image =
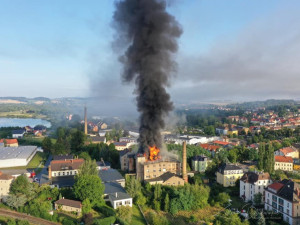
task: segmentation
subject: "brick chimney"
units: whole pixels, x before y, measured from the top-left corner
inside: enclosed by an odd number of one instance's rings
[[[84,132],[86,136],[88,134],[87,129],[87,108],[85,105],[84,110]]]
[[[186,143],[184,140],[183,145],[183,149],[182,164],[182,175],[185,182],[188,182],[187,171],[186,172],[187,168],[187,163],[186,148]]]
[[[52,174],[51,165],[49,165],[48,170],[48,178],[51,179],[52,178]]]

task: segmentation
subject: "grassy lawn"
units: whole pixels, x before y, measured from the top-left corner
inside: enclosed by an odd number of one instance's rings
[[[243,209],[248,209],[251,204],[245,203],[240,197],[234,196],[232,196],[230,197],[232,201],[231,204],[230,208],[235,208],[240,210]]]
[[[138,207],[139,206],[133,205],[132,209],[133,209],[132,219],[131,224],[138,225],[146,225],[146,223],[143,217],[143,216],[140,211]]]

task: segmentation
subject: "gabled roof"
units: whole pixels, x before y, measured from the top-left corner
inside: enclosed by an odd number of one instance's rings
[[[293,163],[293,161],[292,157],[284,156],[275,156],[275,162],[280,162]]]
[[[145,180],[148,182],[162,181],[165,182],[168,180],[173,177],[177,177],[183,179],[183,178],[175,174],[168,171],[168,172],[165,173],[158,177],[150,179]]]
[[[278,150],[281,151],[285,156],[289,153],[296,152],[297,150],[292,147],[284,147],[286,148],[282,148]]]
[[[55,160],[51,161],[50,166],[51,164],[51,170],[53,171],[70,170],[74,170],[79,169],[82,164],[84,163],[84,159],[66,159],[64,160]]]
[[[296,183],[291,180],[285,179],[283,180],[272,184],[267,187],[268,190],[272,189],[276,191],[277,196],[278,196],[289,201],[299,201],[300,193],[299,188],[300,188],[299,184]]]
[[[14,130],[13,129],[12,134],[24,134],[25,132],[25,130],[24,129],[20,129],[18,130]]]
[[[111,201],[115,201],[127,199],[132,199],[132,197],[128,194],[125,192],[126,193],[122,192],[118,192],[114,193],[110,193],[109,195],[109,199],[110,197]]]
[[[60,154],[62,155],[55,155],[53,156],[53,160],[65,160],[65,159],[69,160],[74,158],[73,155],[66,155],[68,154],[64,155]]]
[[[263,173],[257,172],[259,173],[252,172],[248,172],[246,173],[242,176],[241,181],[246,182],[244,183],[249,183],[253,184],[257,182],[259,180],[269,180],[270,178],[270,177],[269,173]]]
[[[62,199],[58,200],[55,202],[56,204],[68,206],[76,208],[81,208],[82,206],[81,202],[79,201],[72,200],[66,199]]]
[[[119,156],[121,157],[125,155],[130,152],[129,149],[124,149],[126,150],[123,150],[119,152]]]
[[[207,156],[201,155],[197,156],[195,156],[191,159],[194,161],[206,161],[210,160]]]
[[[18,144],[18,140],[16,139],[1,139],[0,142],[1,143],[7,142],[5,143],[9,145],[12,144]]]
[[[220,166],[218,170],[218,172],[224,174],[224,171],[231,170],[242,170],[242,168],[233,164],[224,164]]]
[[[93,142],[104,142],[106,138],[105,136],[92,136],[90,137],[92,141]]]

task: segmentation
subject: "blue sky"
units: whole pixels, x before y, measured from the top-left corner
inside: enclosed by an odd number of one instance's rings
[[[267,1],[251,0],[178,0],[167,9],[177,18],[185,31],[179,41],[180,49],[176,57],[179,67],[178,73],[172,80],[169,90],[175,102],[197,102],[213,100],[233,99],[237,100],[244,99],[249,100],[260,99],[262,95],[266,97],[283,98],[294,98],[299,94],[288,80],[295,79],[299,67],[295,64],[299,57],[299,34],[297,30],[300,6],[300,2],[295,0],[284,1],[272,0]],[[81,97],[92,96],[113,100],[117,97],[120,102],[128,101],[133,102],[133,85],[121,85],[119,72],[121,66],[110,48],[114,32],[111,27],[112,15],[115,7],[112,0],[83,1],[71,0],[60,1],[56,0],[49,1],[27,0],[0,0],[0,71],[1,81],[0,96],[19,96],[32,97],[43,96],[51,98],[73,96]],[[267,84],[269,80],[274,80],[275,87],[262,91]],[[282,84],[284,90],[279,91],[278,82]],[[284,72],[285,82],[281,79]]]

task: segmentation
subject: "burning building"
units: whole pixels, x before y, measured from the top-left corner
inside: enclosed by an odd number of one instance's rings
[[[168,157],[159,157],[159,148],[150,148],[149,153],[150,156],[148,158],[142,154],[136,154],[136,173],[137,179],[142,180],[151,184],[155,184],[157,183],[165,185],[182,185],[187,182],[186,163],[186,144],[184,141],[183,148],[183,163],[174,158]]]

